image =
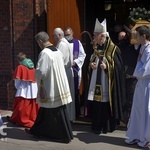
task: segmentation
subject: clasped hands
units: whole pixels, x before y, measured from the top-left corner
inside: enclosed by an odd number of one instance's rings
[[[106,65],[102,60],[100,64],[101,69],[105,70],[106,69]],[[91,68],[93,69],[97,69],[97,64],[94,62],[91,63]]]

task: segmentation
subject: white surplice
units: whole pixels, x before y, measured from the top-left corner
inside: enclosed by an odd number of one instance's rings
[[[78,73],[79,83],[78,87],[79,89],[80,85],[82,77],[82,66],[83,66],[86,55],[86,54],[82,45],[80,41],[78,39],[79,45],[79,51],[78,58],[74,59],[75,62],[79,69]],[[69,43],[71,48],[71,52],[73,55],[73,48],[74,44],[73,43]]]
[[[67,104],[69,104],[72,100],[71,96],[68,82],[64,66],[63,55],[60,51],[52,51],[48,48],[44,48],[39,55],[38,61],[35,73],[36,78],[38,85],[38,89],[40,89],[41,79],[43,82],[43,86],[46,92],[46,94],[48,101],[46,102],[41,102],[39,97],[37,98],[37,102],[41,107],[48,108],[54,108]],[[39,93],[38,94],[39,96]]]
[[[68,80],[71,93],[72,99],[72,103],[68,104],[67,107],[67,108],[69,115],[70,120],[73,121],[75,120],[75,100],[74,85],[74,79],[72,67],[73,59],[73,54],[71,52],[70,46],[68,41],[64,38],[62,38],[57,44],[56,48],[61,51],[64,57],[64,63],[67,76]]]
[[[128,129],[125,135],[131,139],[137,139],[141,141],[142,142],[150,142],[150,45],[144,44],[146,45],[143,45],[141,50],[140,52],[142,56],[141,55],[141,60],[138,61],[133,75],[138,79],[135,90],[134,95],[132,107],[130,118],[128,124]]]
[[[13,80],[15,81],[15,86],[17,90],[15,96],[16,97],[22,97],[28,99],[33,99],[37,98],[37,93],[38,89],[37,84],[36,82],[24,81],[22,80],[17,79]]]

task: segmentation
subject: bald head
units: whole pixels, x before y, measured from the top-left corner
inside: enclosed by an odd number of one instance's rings
[[[62,29],[60,28],[55,28],[53,32],[53,37],[56,42],[57,42],[61,39],[64,38],[64,33]]]
[[[55,28],[53,32],[53,35],[59,35],[63,37],[64,37],[64,33],[62,29],[60,28]]]

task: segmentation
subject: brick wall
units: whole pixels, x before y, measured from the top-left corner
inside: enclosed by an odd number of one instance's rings
[[[18,63],[16,59],[16,55],[21,51],[25,52],[29,58],[30,57],[36,64],[38,53],[39,53],[39,49],[36,43],[35,42],[34,37],[36,33],[42,30],[46,31],[46,14],[44,10],[44,0],[1,0],[0,3],[0,57],[0,108],[4,107],[7,108],[8,104],[8,100],[7,83],[11,80],[12,76],[12,71],[17,67]]]
[[[11,47],[11,34],[10,30],[11,26],[10,21],[10,5],[9,0],[4,0],[6,1],[0,1],[0,34],[0,105],[4,104],[5,106],[7,103],[7,84],[6,84],[10,79],[10,74],[12,66]]]

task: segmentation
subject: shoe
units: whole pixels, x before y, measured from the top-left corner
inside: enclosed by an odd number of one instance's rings
[[[130,145],[136,144],[140,141],[137,139],[126,139],[125,142],[126,143]]]
[[[27,128],[25,128],[25,132],[30,135],[33,135],[33,137],[33,138],[38,139],[41,137],[38,135],[34,135],[29,131],[31,130]]]
[[[103,134],[107,134],[107,130],[103,130],[102,132]]]
[[[58,140],[58,142],[67,144],[71,142],[70,141],[69,139],[61,139],[63,140]]]
[[[39,139],[41,137],[37,135],[33,135],[34,140],[35,139]]]
[[[101,134],[101,131],[99,130],[94,130],[93,132],[96,134]]]
[[[140,147],[144,147],[142,148],[146,147],[150,147],[150,142],[144,141],[146,142],[140,142],[142,141],[138,142],[137,145]]]
[[[11,121],[10,118],[10,116],[6,116],[7,121],[13,124],[17,124],[16,123]]]
[[[25,132],[30,135],[32,135],[32,134],[29,129],[25,128]]]

